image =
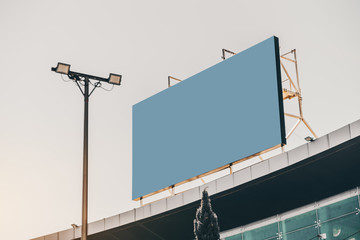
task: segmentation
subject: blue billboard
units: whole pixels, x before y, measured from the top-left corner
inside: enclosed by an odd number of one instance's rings
[[[133,106],[133,200],[210,171],[286,142],[283,109],[278,38],[272,37],[213,66],[181,82],[138,103]]]

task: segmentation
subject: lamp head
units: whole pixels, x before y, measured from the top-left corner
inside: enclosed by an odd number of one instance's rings
[[[58,73],[68,75],[68,74],[70,70],[70,64],[60,63],[60,62],[58,63],[56,68],[52,68],[52,71],[54,71]]]
[[[121,81],[122,75],[121,75],[110,73],[109,77],[108,81],[109,80],[108,82],[112,84],[119,85],[121,84]]]
[[[79,226],[75,224],[71,224],[71,226],[75,229],[79,227]]]
[[[315,138],[308,136],[304,138],[307,142],[311,142],[315,140],[313,139]]]

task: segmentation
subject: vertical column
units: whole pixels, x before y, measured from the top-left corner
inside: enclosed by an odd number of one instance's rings
[[[82,227],[81,240],[87,240],[87,228],[88,206],[88,116],[89,94],[89,79],[85,77],[84,105],[84,126],[83,157],[83,182],[82,203]]]

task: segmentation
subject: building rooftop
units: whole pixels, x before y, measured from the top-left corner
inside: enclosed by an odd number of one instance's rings
[[[294,209],[348,190],[360,185],[360,179],[357,171],[360,166],[360,119],[313,141],[218,179],[175,195],[117,215],[89,223],[88,230],[89,240],[144,239],[148,240],[167,239],[193,239],[193,221],[201,196],[201,192],[206,187],[211,196],[213,208],[218,215],[220,228],[224,231]],[[33,239],[36,240],[61,240],[80,239],[81,227],[74,228]]]

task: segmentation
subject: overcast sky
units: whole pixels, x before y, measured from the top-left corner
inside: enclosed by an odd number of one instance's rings
[[[59,62],[70,63],[72,70],[105,77],[111,72],[123,74],[123,84],[109,92],[98,88],[90,98],[89,187],[89,222],[118,214],[137,206],[131,199],[131,109],[132,105],[166,88],[168,75],[185,79],[221,61],[221,48],[239,52],[274,35],[280,38],[281,53],[297,48],[305,117],[319,136],[323,135],[352,122],[360,119],[360,79],[359,75],[360,59],[360,0],[288,1],[201,0],[163,1],[116,1],[64,0],[60,1],[38,0],[29,1],[1,0],[0,5],[0,224],[0,238],[19,240],[33,238],[70,228],[71,223],[81,224],[82,148],[83,120],[83,100],[78,88],[71,82],[64,82],[59,75],[49,70]],[[296,136],[301,139],[305,133],[298,132]]]

